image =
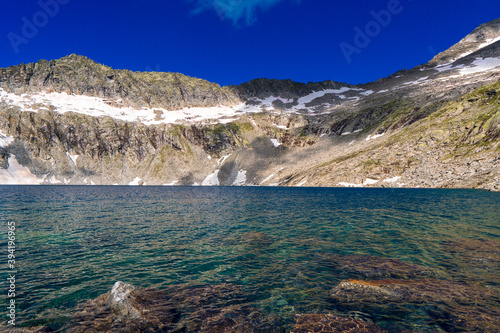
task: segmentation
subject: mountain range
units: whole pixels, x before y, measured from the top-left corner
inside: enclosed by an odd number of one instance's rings
[[[499,191],[500,185],[500,18],[480,26],[460,41],[425,64],[367,84],[354,85],[332,81],[305,84],[289,80],[257,79],[235,86],[222,87],[215,83],[177,73],[139,72],[113,69],[80,55],[70,55],[60,59],[0,68],[0,184],[195,185],[335,186],[366,187],[477,188]]]

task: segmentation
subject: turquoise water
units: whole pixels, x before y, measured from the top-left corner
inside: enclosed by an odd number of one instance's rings
[[[178,284],[194,285],[228,283],[239,286],[253,306],[289,320],[296,313],[335,313],[347,315],[350,310],[329,299],[329,291],[346,278],[364,278],[341,270],[329,261],[329,256],[365,255],[401,260],[409,264],[425,266],[441,279],[479,284],[491,290],[498,296],[500,289],[500,269],[496,251],[487,255],[489,262],[480,267],[463,260],[463,252],[445,244],[450,241],[460,244],[467,240],[486,240],[500,245],[500,194],[473,190],[276,188],[247,187],[168,187],[0,186],[1,229],[0,249],[6,254],[7,221],[15,221],[17,226],[17,281],[18,324],[28,326],[42,324],[57,328],[70,318],[75,305],[108,292],[114,282],[120,280],[137,286],[166,288]],[[360,303],[364,317],[386,328],[399,327],[429,331],[446,330],[421,313],[402,318],[390,311],[384,314]],[[500,309],[498,298],[478,306],[495,310]],[[1,308],[5,309],[7,284],[2,276]],[[1,312],[3,322],[8,318]]]

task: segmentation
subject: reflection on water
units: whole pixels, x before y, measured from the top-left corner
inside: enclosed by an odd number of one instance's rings
[[[30,326],[41,324],[59,327],[73,315],[75,306],[109,291],[114,282],[121,280],[136,286],[153,287],[166,291],[182,286],[236,285],[246,300],[238,305],[279,319],[272,322],[289,330],[295,325],[305,329],[317,321],[359,317],[369,326],[373,322],[388,330],[445,331],[470,330],[478,325],[471,316],[493,321],[492,328],[500,326],[493,318],[500,313],[500,194],[481,191],[453,190],[266,188],[112,187],[54,186],[2,186],[0,190],[2,214],[2,234],[6,234],[7,220],[17,222],[18,288],[18,323]],[[219,307],[236,306],[234,300],[224,300]],[[1,248],[6,249],[6,237],[1,237]],[[3,291],[0,307],[7,304]],[[474,302],[465,302],[466,297],[472,297]]]

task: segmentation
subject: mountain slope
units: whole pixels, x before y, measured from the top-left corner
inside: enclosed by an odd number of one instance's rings
[[[126,184],[332,186],[433,187],[466,187],[499,190],[500,28],[500,19],[479,27],[461,41],[426,64],[398,72],[375,82],[357,86],[331,81],[304,84],[286,80],[257,79],[237,86],[226,87],[174,73],[143,73],[112,69],[81,56],[72,55],[61,59],[0,69],[0,183]]]

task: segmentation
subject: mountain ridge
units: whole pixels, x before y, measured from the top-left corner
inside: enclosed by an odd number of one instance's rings
[[[332,81],[301,83],[290,80],[256,79],[237,86],[224,86],[176,73],[138,72],[112,69],[83,56],[72,55],[59,59],[0,69],[0,183],[126,184],[179,185],[243,185],[401,187],[464,187],[500,190],[500,166],[500,41],[500,19],[480,26],[458,43],[429,62],[367,84],[353,85]]]
[[[320,82],[310,82],[306,83],[296,82],[289,79],[273,79],[259,78],[237,85],[221,86],[216,83],[174,72],[131,71],[126,69],[114,69],[82,55],[72,54],[59,59],[47,60],[40,60],[35,63],[22,64],[5,68],[0,68],[0,88],[13,93],[23,93],[41,91],[65,92],[70,94],[85,95],[99,97],[118,97],[125,98],[134,93],[128,90],[124,91],[130,83],[126,76],[132,76],[135,84],[147,85],[150,81],[157,81],[156,89],[160,83],[180,91],[180,95],[171,93],[167,95],[167,99],[160,99],[149,96],[140,96],[145,103],[149,106],[172,108],[225,105],[229,106],[241,100],[246,100],[252,97],[268,97],[274,94],[283,93],[290,98],[297,98],[317,90],[336,89],[353,85],[328,80]],[[199,94],[191,92],[192,98],[186,98],[184,91],[193,87],[208,87]],[[139,98],[133,98],[128,105],[139,107],[144,105]],[[88,86],[83,85],[74,86],[73,82],[81,83],[88,82]]]

